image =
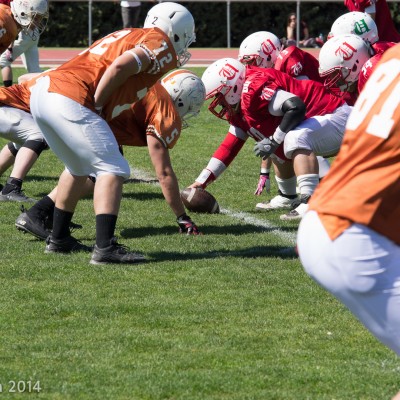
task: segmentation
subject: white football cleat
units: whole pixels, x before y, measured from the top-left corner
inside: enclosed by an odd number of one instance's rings
[[[296,208],[292,210],[288,213],[280,216],[280,219],[284,221],[299,220],[301,220],[305,213],[307,212],[308,208],[308,204],[304,203],[300,203]]]
[[[262,203],[257,203],[256,205],[256,209],[259,210],[267,211],[272,210],[287,209],[291,209],[293,206],[299,202],[298,198],[290,199],[281,195],[277,195],[268,202]]]

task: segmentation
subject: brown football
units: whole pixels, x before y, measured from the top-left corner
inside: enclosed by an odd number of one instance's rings
[[[182,202],[186,208],[190,211],[201,213],[219,213],[220,209],[217,201],[213,195],[207,191],[201,188],[189,188],[189,187],[182,190],[180,194]]]

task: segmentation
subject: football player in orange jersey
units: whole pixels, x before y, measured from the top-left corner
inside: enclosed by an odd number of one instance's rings
[[[6,1],[2,0],[0,6],[0,28],[2,32],[2,36],[0,38],[0,53],[5,52],[15,40],[21,30],[27,35],[31,35],[42,32],[47,24],[48,14],[48,0],[36,0],[32,1],[20,0]]]
[[[400,195],[400,102],[399,94],[400,76],[400,45],[396,45],[385,52],[380,62],[367,82],[356,103],[348,121],[341,149],[329,172],[316,190],[309,203],[309,210],[302,219],[298,232],[297,245],[300,258],[306,272],[319,284],[347,306],[372,334],[400,356],[400,231],[399,227],[400,215],[399,199]]]
[[[200,233],[196,225],[186,213],[180,197],[178,182],[170,161],[169,150],[173,148],[180,136],[182,125],[185,127],[189,118],[198,114],[205,99],[205,89],[201,79],[188,70],[177,69],[166,76],[152,87],[144,98],[133,104],[126,110],[111,120],[109,124],[119,145],[130,146],[147,146],[154,167],[165,198],[176,217],[181,233],[196,235]],[[57,187],[51,193],[40,200],[30,209],[19,216],[16,221],[16,227],[41,239],[45,239],[51,234],[54,206],[57,194]],[[117,262],[107,254],[95,250],[92,257],[91,263],[125,262],[117,257]],[[86,195],[94,187],[88,178],[85,189]]]
[[[46,252],[93,251],[71,236],[68,226],[80,196],[80,189],[89,175],[95,175],[94,204],[96,219],[96,242],[94,254],[101,253],[108,257],[131,263],[144,261],[144,257],[129,251],[114,241],[114,234],[122,193],[122,184],[130,175],[129,165],[121,154],[116,140],[107,122],[120,114],[138,100],[142,99],[151,87],[166,73],[187,62],[190,57],[188,46],[195,41],[194,21],[190,12],[182,5],[170,2],[163,2],[152,7],[147,14],[143,29],[135,28],[125,29],[109,34],[69,61],[35,81],[31,88],[30,106],[31,114],[41,130],[49,146],[65,165],[67,172],[62,174],[59,181],[52,233],[46,241]]]
[[[48,14],[48,0],[31,0],[27,1],[17,0],[0,0],[0,3],[10,6],[13,14],[18,26],[23,27],[16,38],[9,45],[6,51],[1,54],[0,59],[0,68],[4,86],[11,86],[13,82],[12,70],[11,65],[14,60],[20,56],[24,65],[29,72],[40,72],[38,45],[39,37],[44,30],[47,24]]]

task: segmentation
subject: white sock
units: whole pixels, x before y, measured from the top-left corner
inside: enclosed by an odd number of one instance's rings
[[[300,195],[307,195],[311,196],[314,192],[319,182],[319,178],[318,174],[305,174],[297,177],[297,183],[299,187],[300,193]]]
[[[328,160],[320,156],[317,156],[317,158],[319,166],[319,178],[322,179],[328,172],[330,168],[330,164]]]
[[[282,194],[290,196],[293,196],[297,195],[296,190],[296,176],[291,177],[293,178],[287,179],[282,179],[276,176],[275,177],[278,187]]]

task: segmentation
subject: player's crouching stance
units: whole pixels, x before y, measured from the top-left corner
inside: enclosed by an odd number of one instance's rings
[[[205,88],[200,78],[188,70],[178,69],[165,76],[162,80],[152,87],[143,99],[133,104],[130,108],[111,120],[109,124],[119,145],[128,146],[147,146],[154,167],[165,198],[170,207],[176,216],[180,233],[185,233],[189,235],[200,235],[199,229],[186,213],[180,197],[178,181],[174,172],[170,161],[169,152],[178,141],[182,127],[188,126],[187,120],[199,113],[205,99]],[[18,229],[31,234],[40,239],[45,240],[51,233],[51,228],[47,221],[51,220],[57,193],[57,187],[54,190],[17,218],[16,225]],[[91,263],[95,264],[100,263],[115,262],[109,248],[102,249],[95,247],[93,253]],[[93,183],[87,178],[85,195],[93,190]],[[118,255],[119,262],[125,262],[123,253]],[[136,254],[135,261],[142,261],[141,256]]]
[[[101,39],[69,61],[39,78],[31,88],[30,111],[51,149],[67,168],[60,178],[54,214],[52,235],[47,239],[46,252],[91,251],[88,247],[81,244],[69,233],[69,224],[81,195],[81,189],[88,176],[92,175],[96,177],[93,199],[96,218],[96,244],[94,256],[98,249],[110,248],[106,262],[112,256],[114,262],[127,262],[131,263],[143,261],[143,257],[131,252],[113,241],[120,205],[123,181],[130,176],[130,168],[126,159],[120,154],[117,141],[108,123],[138,101],[167,73],[183,65],[191,57],[188,48],[195,40],[195,25],[191,13],[182,5],[170,1],[156,5],[149,10],[143,29],[131,28],[114,32]]]
[[[384,344],[400,355],[400,314],[399,310],[400,286],[400,232],[399,228],[400,212],[398,201],[400,194],[400,108],[398,92],[400,83],[400,44],[386,51],[361,93],[348,120],[342,147],[330,171],[318,187],[309,203],[309,210],[300,223],[298,234],[298,251],[305,270],[312,278],[347,306],[358,319]]]

